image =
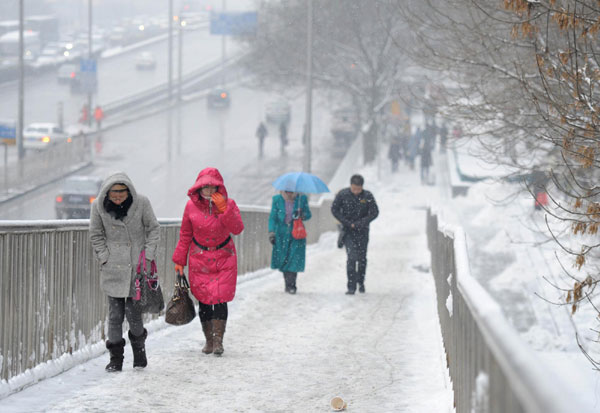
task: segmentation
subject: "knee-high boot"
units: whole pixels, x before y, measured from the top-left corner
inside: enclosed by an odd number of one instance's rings
[[[201,322],[202,328],[205,338],[206,342],[204,348],[203,346],[202,352],[205,354],[211,354],[213,351],[213,327],[212,320],[207,320],[209,321],[205,321]]]
[[[145,349],[145,341],[147,337],[147,331],[145,328],[140,336],[134,336],[131,331],[127,332],[129,337],[134,359],[133,364],[133,368],[143,368],[147,366],[147,359]]]
[[[216,356],[220,356],[224,353],[223,342],[223,337],[225,332],[227,320],[212,319],[213,337],[213,352]]]

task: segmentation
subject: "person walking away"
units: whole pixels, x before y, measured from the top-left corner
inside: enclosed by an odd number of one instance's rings
[[[432,164],[432,139],[425,139],[420,153],[421,157],[420,164],[420,177],[422,185],[427,185],[430,183],[429,176],[429,171]]]
[[[388,153],[388,157],[391,162],[391,170],[394,174],[398,169],[398,164],[401,157],[401,146],[399,137],[394,137],[390,143]]]
[[[334,199],[331,209],[333,216],[342,224],[344,233],[343,240],[347,255],[347,295],[354,295],[357,285],[360,293],[365,293],[365,278],[367,262],[367,249],[369,238],[369,225],[379,214],[378,206],[371,192],[363,189],[364,179],[361,175],[356,174],[351,177],[350,187],[340,190]]]
[[[101,129],[101,125],[102,121],[104,118],[104,113],[102,109],[98,104],[95,108],[94,113],[94,118],[96,122],[97,130]]]
[[[272,205],[268,223],[269,239],[273,246],[271,264],[271,268],[280,270],[283,274],[285,285],[285,292],[292,294],[296,294],[297,288],[296,281],[298,272],[303,272],[305,267],[305,261],[306,239],[296,239],[292,237],[293,220],[298,219],[305,221],[310,219],[312,215],[308,205],[307,196],[289,191],[282,191],[281,193],[272,197]]]
[[[141,310],[134,303],[132,299],[135,293],[136,266],[141,252],[145,251],[148,269],[151,261],[155,259],[160,238],[159,225],[148,198],[136,192],[133,183],[125,173],[118,172],[111,175],[104,180],[97,198],[92,202],[89,226],[89,236],[92,248],[97,260],[100,264],[100,287],[108,297],[108,338],[106,346],[110,354],[110,363],[104,368],[108,372],[122,371],[125,341],[122,336],[122,324],[126,317],[129,325],[128,335],[133,352],[133,368],[143,368],[147,366],[145,347],[147,332],[143,325]]]
[[[172,257],[176,273],[183,274],[184,268],[189,260],[189,280],[192,293],[199,302],[199,316],[206,341],[202,350],[204,354],[222,355],[224,351],[223,342],[228,316],[228,302],[232,301],[235,295],[237,280],[237,253],[231,234],[238,235],[243,231],[244,226],[239,209],[234,200],[229,198],[220,172],[215,168],[210,167],[202,170],[187,194],[189,198],[185,207],[180,232],[180,237]]]
[[[263,151],[264,141],[267,135],[268,135],[268,131],[266,127],[262,121],[261,120],[255,134],[259,141],[259,158],[263,158]]]
[[[409,166],[411,170],[414,170],[415,162],[415,158],[417,157],[420,145],[421,140],[422,132],[420,127],[418,127],[415,133],[411,135],[408,141],[407,150],[407,161]]]
[[[279,129],[280,137],[280,147],[281,154],[282,156],[285,152],[285,145],[286,147],[288,143],[287,132],[287,126],[285,122],[281,122]]]
[[[442,123],[442,124],[439,131],[440,139],[440,150],[439,148],[440,153],[444,153],[446,152],[446,148],[448,135],[448,131],[447,127],[445,123]]]

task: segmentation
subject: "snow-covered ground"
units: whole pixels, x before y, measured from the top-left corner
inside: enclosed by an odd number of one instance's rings
[[[111,374],[103,372],[109,355],[104,354],[55,377],[40,382],[0,401],[0,412],[38,412],[131,411],[141,412],[194,411],[258,412],[273,411],[314,412],[331,410],[329,403],[332,397],[341,396],[348,403],[347,412],[453,412],[452,396],[436,309],[435,288],[430,270],[425,231],[425,208],[437,195],[436,187],[421,187],[414,172],[404,171],[377,181],[376,167],[365,168],[365,187],[374,193],[380,208],[380,215],[371,228],[366,284],[367,294],[345,295],[345,252],[335,247],[336,233],[324,234],[318,244],[308,247],[306,272],[299,275],[297,296],[284,294],[282,274],[267,269],[243,277],[230,308],[223,358],[202,354],[203,337],[198,319],[183,327],[166,326],[161,318],[148,326],[150,332],[147,344],[149,365],[143,372],[131,369],[132,355],[127,347],[124,372]]]

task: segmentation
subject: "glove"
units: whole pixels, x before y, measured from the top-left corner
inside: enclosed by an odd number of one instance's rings
[[[183,275],[184,266],[177,264],[175,264],[175,270],[177,274],[182,275]]]
[[[268,236],[269,236],[269,240],[272,245],[276,244],[275,243],[275,233],[271,232],[270,232]]]
[[[211,197],[212,201],[217,209],[217,213],[221,214],[224,213],[227,207],[227,203],[225,199],[222,194],[221,194],[217,192],[213,193]]]

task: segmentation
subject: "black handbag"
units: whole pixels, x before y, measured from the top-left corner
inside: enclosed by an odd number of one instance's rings
[[[175,285],[173,295],[169,302],[168,301],[165,317],[165,322],[174,325],[185,325],[192,321],[196,315],[195,305],[189,295],[189,289],[190,287],[186,277],[178,274]]]
[[[148,273],[146,265],[145,251],[141,251],[139,258],[136,272],[135,287],[135,294],[133,297],[134,305],[138,307],[142,313],[151,313],[156,314],[163,310],[165,306],[163,294],[158,277],[156,264],[154,260],[151,261],[150,269],[150,273]]]

